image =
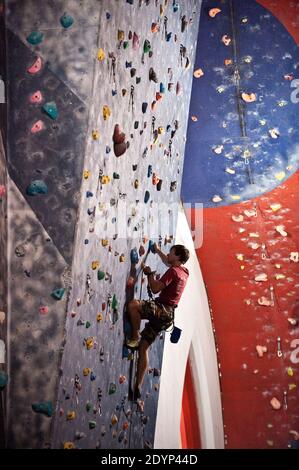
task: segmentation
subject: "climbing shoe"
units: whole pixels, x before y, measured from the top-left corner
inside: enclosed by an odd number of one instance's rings
[[[132,349],[137,348],[138,348],[139,344],[139,341],[137,340],[128,340],[126,343],[127,346]]]

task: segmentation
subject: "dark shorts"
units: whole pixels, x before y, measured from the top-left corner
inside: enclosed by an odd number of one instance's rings
[[[162,331],[168,329],[173,325],[174,319],[174,307],[158,303],[153,300],[147,300],[141,301],[141,305],[142,313],[143,317],[150,321],[146,323],[145,327],[141,333],[141,337],[145,340],[151,345]]]

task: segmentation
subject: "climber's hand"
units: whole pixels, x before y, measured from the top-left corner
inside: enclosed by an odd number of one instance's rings
[[[148,266],[144,266],[143,269],[144,274],[147,275],[151,273],[152,272],[150,267]]]

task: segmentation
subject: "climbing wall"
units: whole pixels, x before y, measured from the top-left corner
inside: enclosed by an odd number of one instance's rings
[[[16,447],[138,448],[153,446],[164,336],[151,347],[149,373],[146,377],[142,399],[136,405],[128,400],[129,383],[134,379],[136,357],[123,346],[124,334],[129,334],[124,308],[125,301],[133,297],[148,298],[142,278],[139,265],[148,251],[149,239],[155,240],[167,250],[174,241],[177,209],[179,198],[195,48],[201,1],[120,1],[116,2],[89,0],[49,1],[18,1],[7,0],[7,28],[9,96],[8,149],[9,180],[10,280],[10,310],[9,446]],[[151,253],[146,260],[161,273],[165,270]]]
[[[298,97],[298,27],[299,9],[298,2],[279,0],[241,2],[233,0],[219,2],[203,1],[197,50],[188,129],[182,196],[185,202],[204,202],[203,245],[196,247],[208,293],[216,337],[222,395],[225,444],[227,448],[284,448],[298,446],[298,320],[298,264],[299,260],[298,217],[298,148],[299,144]]]

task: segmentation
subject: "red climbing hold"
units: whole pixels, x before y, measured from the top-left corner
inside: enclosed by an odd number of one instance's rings
[[[41,93],[38,89],[36,92],[31,95],[29,99],[32,104],[41,103],[43,98]]]
[[[37,133],[44,129],[44,125],[43,121],[40,120],[38,121],[33,125],[31,129],[31,133]]]
[[[32,74],[36,74],[37,73],[41,70],[42,66],[42,61],[40,57],[39,56],[31,67],[27,69],[28,73]]]

